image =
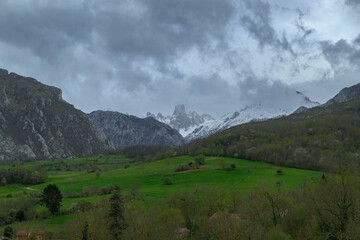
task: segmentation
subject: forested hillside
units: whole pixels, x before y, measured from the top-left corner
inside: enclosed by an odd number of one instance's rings
[[[254,122],[237,126],[222,132],[213,135],[205,139],[193,142],[182,147],[177,153],[181,155],[186,154],[195,155],[200,154],[243,158],[255,161],[262,161],[276,164],[286,166],[309,169],[334,169],[335,165],[346,164],[350,161],[356,160],[360,160],[359,147],[360,149],[360,98],[350,101],[326,107],[317,107],[309,110],[305,113],[295,114],[286,117],[260,122]]]

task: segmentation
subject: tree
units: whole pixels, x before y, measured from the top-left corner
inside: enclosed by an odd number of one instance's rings
[[[20,210],[16,213],[15,218],[16,220],[20,222],[24,221],[25,219],[25,214],[23,210]]]
[[[58,187],[54,184],[49,184],[43,191],[42,195],[41,196],[40,205],[44,206],[45,205],[53,215],[56,213],[58,213],[61,206],[62,206],[61,202],[62,202],[63,197]]]
[[[4,230],[3,234],[5,237],[12,238],[14,233],[14,232],[11,226],[7,226]]]
[[[108,222],[109,226],[109,229],[112,233],[115,240],[120,239],[120,235],[121,236],[123,231],[126,227],[124,216],[124,200],[122,195],[118,186],[117,186],[113,192],[112,196],[110,198],[110,206]]]
[[[101,173],[99,170],[97,171],[96,172],[96,179],[98,179],[100,177]]]
[[[229,161],[223,158],[221,158],[218,163],[222,168],[223,169],[225,169],[226,165],[227,167],[229,163]]]
[[[205,163],[205,156],[203,155],[197,155],[199,156],[195,157],[195,161],[197,165],[204,165]]]

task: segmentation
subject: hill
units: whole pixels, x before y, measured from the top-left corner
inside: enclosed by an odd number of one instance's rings
[[[179,154],[200,154],[237,157],[244,158],[256,161],[261,161],[293,167],[310,169],[333,168],[330,166],[346,160],[355,160],[360,163],[360,99],[355,99],[350,101],[336,104],[325,107],[315,107],[303,113],[299,113],[293,114],[287,117],[283,117],[262,122],[254,122],[241,125],[231,128],[219,133],[212,135],[207,138],[190,143],[184,146],[179,150]]]
[[[89,114],[88,115],[95,127],[102,131],[112,145],[117,149],[122,149],[126,147],[139,145],[150,146],[178,146],[184,143],[184,139],[177,131],[166,124],[162,123],[151,117],[142,119],[135,116],[127,115],[118,112],[108,111],[96,111]]]
[[[54,158],[77,157],[97,154],[108,150],[109,146],[99,132],[94,128],[86,114],[76,109],[70,104],[66,102],[62,99],[62,93],[60,89],[45,85],[32,78],[25,77],[0,69],[0,159],[49,159]]]

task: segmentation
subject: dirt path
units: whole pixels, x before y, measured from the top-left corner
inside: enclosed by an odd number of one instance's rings
[[[30,188],[32,187],[27,187],[23,189],[28,190],[35,191],[39,191],[41,190]]]

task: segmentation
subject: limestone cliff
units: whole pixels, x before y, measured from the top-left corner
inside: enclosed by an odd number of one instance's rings
[[[60,89],[45,85],[32,78],[25,77],[0,69],[0,159],[44,159],[57,158],[78,157],[96,154],[104,151],[110,148],[106,140],[93,126],[87,115],[62,99],[62,93]]]

